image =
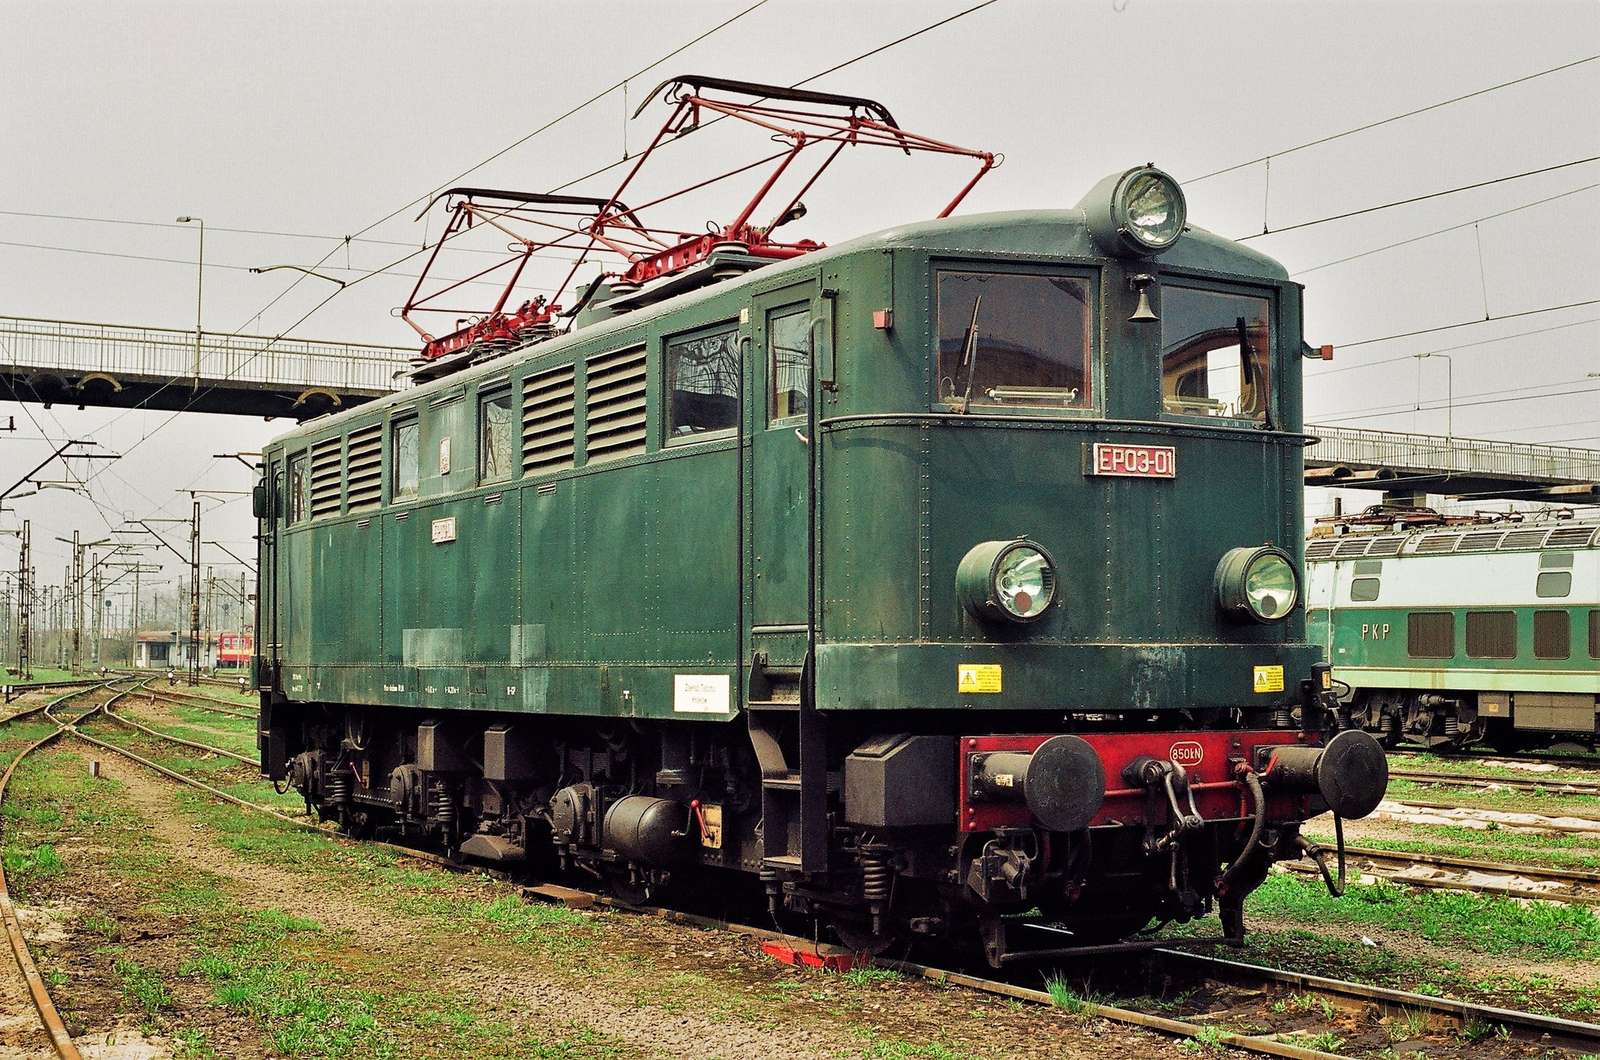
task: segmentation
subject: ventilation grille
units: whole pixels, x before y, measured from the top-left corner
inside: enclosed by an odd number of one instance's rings
[[[1536,529],[1526,530],[1518,530],[1509,532],[1500,544],[1500,549],[1526,549],[1539,547],[1548,531],[1544,526]]]
[[[1307,542],[1305,554],[1307,560],[1318,560],[1327,558],[1331,556],[1338,543],[1336,540],[1324,538]]]
[[[1362,556],[1366,554],[1371,539],[1363,538],[1347,538],[1339,543],[1334,553],[1335,558],[1342,559]]]
[[[309,510],[310,518],[314,519],[339,513],[340,507],[341,438],[333,438],[314,444],[311,449],[310,466],[311,476]]]
[[[1434,554],[1452,552],[1459,538],[1460,534],[1450,533],[1430,534],[1423,537],[1415,550],[1416,554]]]
[[[1591,535],[1596,531],[1592,525],[1565,527],[1553,530],[1544,544],[1544,548],[1574,548],[1581,547],[1587,543]]]
[[[347,471],[348,493],[348,512],[356,512],[374,509],[379,506],[381,498],[382,460],[382,424],[378,423],[352,432],[349,437]]]
[[[1395,556],[1399,555],[1406,539],[1402,534],[1377,538],[1373,541],[1368,551],[1369,556]]]
[[[1494,550],[1502,536],[1502,531],[1495,530],[1468,533],[1464,535],[1457,550],[1461,552],[1478,552]]]
[[[646,351],[642,348],[596,356],[588,362],[586,393],[586,458],[589,463],[618,459],[643,453],[646,447]]]
[[[567,365],[526,378],[523,386],[522,442],[522,474],[527,475],[551,472],[571,468],[574,464],[574,367]]]

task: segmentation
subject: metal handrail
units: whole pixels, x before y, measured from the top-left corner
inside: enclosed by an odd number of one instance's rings
[[[218,332],[201,332],[201,383],[271,384],[322,388],[375,395],[391,392],[401,385],[415,349],[372,344]],[[0,315],[0,340],[5,340],[3,362],[10,366],[57,369],[184,380],[194,375],[194,332],[176,329]]]
[[[1308,461],[1324,464],[1364,465],[1482,475],[1504,475],[1541,479],[1556,479],[1590,482],[1600,480],[1600,450],[1485,439],[1465,438],[1307,424],[1306,431],[1319,439],[1307,452]]]

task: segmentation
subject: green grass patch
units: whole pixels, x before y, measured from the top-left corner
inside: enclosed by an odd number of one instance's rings
[[[1385,882],[1351,885],[1341,900],[1329,896],[1320,881],[1307,881],[1275,873],[1246,901],[1252,915],[1311,923],[1339,923],[1366,925],[1415,934],[1433,942],[1461,946],[1482,953],[1513,953],[1530,958],[1583,959],[1600,955],[1600,917],[1589,907],[1542,902],[1521,902],[1507,898],[1436,890],[1418,891]]]
[[[1089,1014],[1095,1005],[1102,1003],[1103,999],[1090,993],[1076,991],[1060,974],[1052,974],[1045,979],[1045,988],[1054,1006],[1076,1016],[1084,1016]]]
[[[1410,839],[1381,838],[1353,845],[1371,846],[1399,853],[1413,853],[1478,860],[1567,868],[1600,870],[1600,839],[1576,835],[1542,836],[1503,829],[1476,830],[1450,826],[1418,829],[1416,834],[1426,838]],[[1334,844],[1333,836],[1307,832],[1308,838],[1330,847]]]
[[[171,993],[160,978],[159,974],[129,959],[118,959],[112,967],[120,981],[125,1001],[141,1010],[147,1015],[152,1016],[172,1007],[173,1001]]]
[[[1593,795],[1562,794],[1549,789],[1488,791],[1454,786],[1442,786],[1397,778],[1389,781],[1386,797],[1393,800],[1444,803],[1466,809],[1491,809],[1500,811],[1533,813],[1548,816],[1569,815],[1592,818],[1597,816],[1597,802]]]
[[[42,843],[35,846],[22,846],[7,844],[2,848],[5,871],[10,890],[19,901],[30,899],[34,886],[43,881],[65,874],[65,866],[53,844]]]

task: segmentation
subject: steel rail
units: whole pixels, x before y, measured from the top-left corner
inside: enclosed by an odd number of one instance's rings
[[[1462,806],[1458,803],[1405,799],[1385,799],[1393,805],[1417,809],[1479,811],[1526,815],[1545,819],[1550,824],[1539,826],[1566,833],[1591,834],[1600,831],[1600,819],[1571,813],[1542,813],[1529,810],[1517,810],[1486,807]],[[1583,827],[1566,826],[1556,823],[1563,820],[1582,822]],[[1512,822],[1511,827],[1523,827]]]
[[[71,1037],[28,949],[2,863],[0,861],[0,913],[14,960],[27,985],[30,998],[59,1060],[83,1060]],[[54,742],[69,732],[71,723],[64,723],[50,713],[51,709],[81,695],[110,687],[111,682],[99,682],[56,698],[38,706],[15,713],[0,720],[2,724],[41,712],[58,726],[55,731],[29,744],[12,759],[0,776],[0,804],[18,765],[32,753]]]
[[[1482,861],[1443,855],[1413,853],[1347,846],[1346,853],[1354,862],[1366,861],[1365,869],[1382,878],[1403,885],[1426,889],[1451,890],[1524,899],[1587,905],[1600,905],[1600,872]],[[1403,869],[1417,865],[1509,876],[1558,884],[1569,890],[1553,891],[1509,885],[1499,886],[1464,878],[1431,878],[1406,875]],[[1315,877],[1316,868],[1299,863],[1282,863],[1283,870]]]
[[[1600,771],[1600,756],[1582,757],[1578,755],[1535,752],[1491,752],[1470,750],[1445,754],[1421,749],[1399,748],[1386,751],[1389,757],[1416,757],[1429,756],[1454,761],[1487,764],[1497,760],[1513,762],[1530,762],[1557,765],[1574,771],[1589,772]]]
[[[242,710],[233,709],[230,705],[205,697],[154,688],[145,687],[141,691],[148,694],[153,699],[165,699],[179,705],[193,706],[197,708],[243,719],[255,721],[259,716]]]
[[[1522,791],[1542,790],[1551,794],[1600,795],[1600,780],[1572,780],[1524,777],[1503,777],[1390,769],[1390,779],[1403,779],[1444,786],[1461,787],[1480,787],[1495,786]]]
[[[1180,950],[1152,950],[1165,961],[1190,964],[1218,977],[1242,977],[1254,982],[1266,981],[1396,1009],[1422,1010],[1448,1016],[1464,1024],[1474,1020],[1503,1026],[1540,1039],[1545,1035],[1571,1043],[1590,1052],[1600,1046],[1600,1025],[1543,1014],[1502,1008],[1458,999],[1437,997],[1306,973],[1279,969]]]
[[[134,720],[113,712],[108,708],[102,708],[101,712],[108,718],[157,738],[199,750],[230,758],[252,766],[259,766],[257,759],[223,748],[161,732]]]

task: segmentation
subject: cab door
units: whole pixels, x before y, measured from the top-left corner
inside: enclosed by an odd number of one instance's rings
[[[810,471],[814,440],[809,437],[813,350],[819,318],[816,283],[808,281],[756,297],[752,306],[751,400],[747,409],[750,446],[751,509],[749,516],[752,651],[766,651],[774,663],[797,665],[803,658],[808,607]]]

